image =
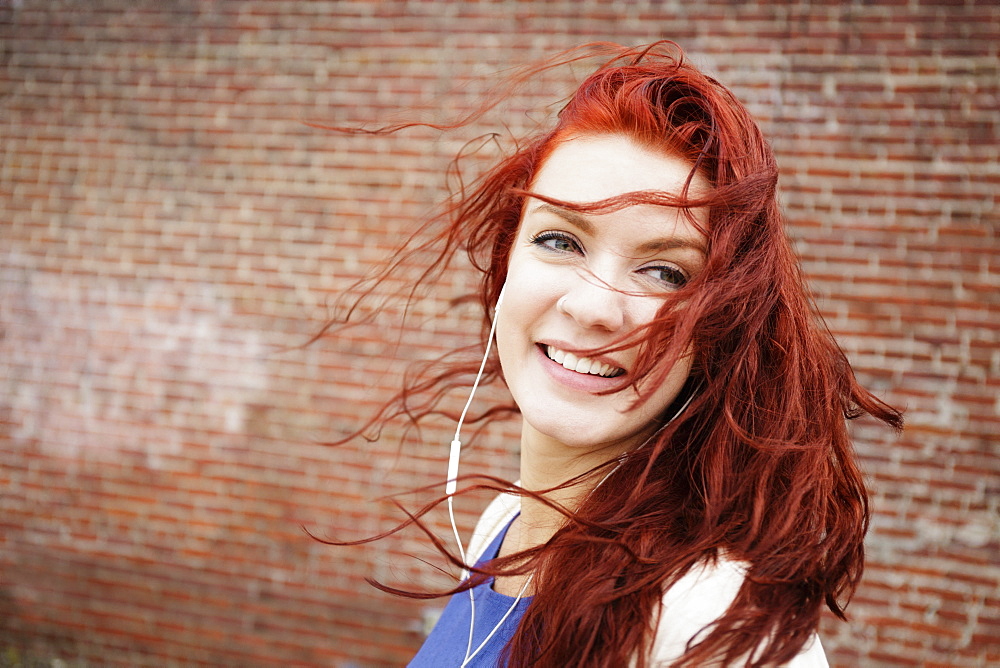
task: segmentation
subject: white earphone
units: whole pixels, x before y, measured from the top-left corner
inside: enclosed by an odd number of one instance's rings
[[[460,431],[485,369],[495,335],[500,306],[502,302],[506,284],[501,289],[494,310],[493,318],[487,340],[485,352],[467,401],[460,416],[457,424],[454,438],[451,442],[447,473],[447,479],[445,488],[450,521],[456,543],[463,563],[468,560],[456,524],[453,506],[453,497],[457,487],[457,480],[461,450]],[[504,623],[521,599],[531,578],[525,583],[511,607],[477,648],[473,652],[472,645],[475,622],[475,601],[472,588],[468,589],[470,604],[470,620],[468,641],[464,659],[460,667],[464,668],[483,648]]]

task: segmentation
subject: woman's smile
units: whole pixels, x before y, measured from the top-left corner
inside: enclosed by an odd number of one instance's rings
[[[574,354],[561,349],[546,345],[539,345],[537,358],[549,380],[559,386],[555,391],[565,389],[590,395],[594,393],[612,391],[621,387],[624,369],[595,359]],[[608,369],[606,376],[601,373],[601,369]]]
[[[624,369],[616,365],[586,356],[578,356],[573,353],[551,345],[545,345],[541,347],[548,358],[567,369],[580,374],[594,375],[606,378],[612,378],[620,376],[625,373]]]

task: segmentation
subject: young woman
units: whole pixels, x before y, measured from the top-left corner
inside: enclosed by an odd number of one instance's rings
[[[861,575],[868,509],[866,492],[844,422],[865,412],[898,428],[900,415],[859,387],[843,354],[812,308],[783,228],[775,195],[777,169],[770,149],[744,107],[725,88],[690,65],[669,45],[616,50],[574,93],[550,129],[525,141],[456,202],[439,236],[442,264],[462,245],[483,273],[479,296],[497,348],[483,359],[485,377],[504,381],[522,418],[520,483],[511,486],[484,512],[466,553],[453,558],[470,569],[411,666],[582,666],[827,665],[816,632],[824,605],[840,616]],[[457,363],[421,380],[421,388],[452,387],[470,368]]]

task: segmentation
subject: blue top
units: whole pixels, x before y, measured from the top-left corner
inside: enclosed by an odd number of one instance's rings
[[[409,664],[407,668],[456,668],[462,665],[467,648],[471,610],[468,592],[460,592],[452,596],[432,631],[419,651]],[[474,652],[514,604],[515,598],[496,593],[492,588],[493,578],[472,589],[475,600],[475,625],[471,652]],[[489,641],[466,665],[470,667],[493,668],[499,666],[499,658],[503,649],[512,637],[518,626],[522,615],[530,602],[530,597],[524,597],[517,603],[515,608]],[[510,524],[491,542],[476,565],[481,564],[496,557]]]

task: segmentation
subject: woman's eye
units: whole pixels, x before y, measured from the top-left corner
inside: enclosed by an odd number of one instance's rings
[[[675,288],[680,288],[688,282],[688,278],[686,274],[678,268],[667,265],[644,267],[641,272],[663,284]]]
[[[571,237],[565,234],[553,232],[545,232],[536,236],[531,239],[531,243],[559,252],[578,252],[580,249],[578,243]]]

